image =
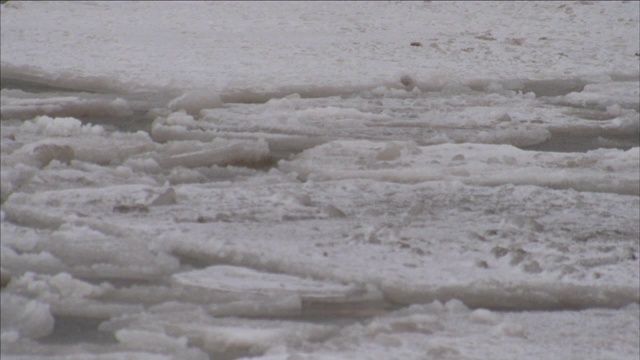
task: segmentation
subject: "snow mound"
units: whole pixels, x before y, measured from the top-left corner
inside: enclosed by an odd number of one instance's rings
[[[202,109],[211,109],[223,106],[220,96],[215,91],[204,89],[200,90],[196,90],[190,91],[177,98],[176,98],[169,102],[168,107],[174,111],[183,110],[192,115],[198,115]]]
[[[32,121],[27,121],[21,126],[22,130],[50,136],[62,136],[66,137],[84,135],[103,135],[104,131],[103,127],[99,125],[83,124],[80,120],[70,117],[60,117],[52,118],[48,116],[38,116]]]
[[[1,295],[1,315],[2,319],[1,323],[2,341],[3,345],[7,341],[13,342],[21,338],[28,338],[35,339],[48,336],[53,330],[54,324],[54,320],[49,309],[49,305],[40,301],[34,300],[30,300],[21,296],[7,293],[3,291]]]

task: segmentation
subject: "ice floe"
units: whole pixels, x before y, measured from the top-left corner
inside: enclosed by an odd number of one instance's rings
[[[640,193],[638,28],[639,2],[392,2],[288,3],[203,2],[197,3],[7,2],[1,6],[0,269],[2,292],[2,359],[379,359],[567,359],[637,359],[640,352]]]

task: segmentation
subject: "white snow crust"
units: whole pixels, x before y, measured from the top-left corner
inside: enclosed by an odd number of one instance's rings
[[[3,359],[515,359],[638,359],[640,352],[640,2],[31,2],[9,1],[1,5],[0,184],[1,355]]]

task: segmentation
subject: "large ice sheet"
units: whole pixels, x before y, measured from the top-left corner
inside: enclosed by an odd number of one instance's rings
[[[71,5],[54,3],[39,4],[12,2],[2,7],[2,77],[22,78],[70,88],[134,90],[163,88],[210,89],[224,93],[243,92],[264,93],[269,91],[319,93],[331,92],[331,88],[378,86],[386,82],[404,86],[400,78],[407,73],[418,86],[437,88],[445,84],[481,79],[551,79],[608,74],[623,74],[637,77],[638,6],[636,2],[607,3],[599,2],[465,4],[432,2],[328,3],[218,3],[184,4],[84,2]],[[420,42],[422,46],[409,46],[413,42]]]
[[[59,224],[22,256],[44,250],[72,267],[76,275],[97,277],[152,278],[176,271],[176,255],[183,262],[191,258],[209,264],[221,262],[278,272],[375,285],[394,301],[409,302],[455,297],[485,306],[512,307],[520,302],[526,307],[586,306],[590,304],[613,305],[637,300],[638,289],[633,280],[637,275],[637,213],[627,211],[638,206],[638,196],[548,189],[542,187],[505,185],[478,188],[457,182],[432,181],[415,184],[390,183],[367,179],[301,183],[274,175],[274,179],[285,184],[260,184],[186,185],[174,186],[176,203],[152,207],[151,202],[166,191],[142,186],[42,192],[34,196],[11,196],[4,204],[7,219],[24,220],[24,209],[29,208],[35,220],[48,216]],[[604,291],[595,297],[586,295],[597,285]],[[102,214],[100,219],[84,218],[74,214]],[[10,272],[24,268],[14,261]],[[540,294],[520,293],[517,289],[529,289]],[[587,218],[593,219],[591,226],[582,224]],[[50,243],[46,240],[50,235],[56,242]]]
[[[308,350],[276,349],[258,359],[265,360],[288,359],[292,357],[303,359],[342,359],[346,357],[358,358],[363,354],[372,354],[377,359],[398,357],[415,359],[423,358],[450,359],[511,359],[515,357],[522,359],[552,358],[557,359],[576,357],[585,358],[601,358],[630,359],[634,357],[638,346],[638,306],[634,305],[622,311],[591,310],[579,315],[574,312],[536,313],[497,313],[484,309],[469,309],[459,302],[451,301],[444,304],[437,302],[425,305],[415,305],[364,324],[356,324],[345,328],[325,345],[315,346]],[[592,326],[586,329],[578,324],[580,316],[588,319]],[[617,333],[621,328],[629,337],[612,335],[611,332]],[[565,336],[555,336],[555,331],[562,332]],[[501,351],[495,351],[494,346],[499,346]],[[590,342],[590,346],[585,346],[585,342]],[[449,333],[456,333],[452,338]]]

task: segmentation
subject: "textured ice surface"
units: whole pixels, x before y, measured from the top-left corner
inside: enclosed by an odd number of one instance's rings
[[[273,91],[321,93],[325,95],[335,89],[358,88],[393,80],[400,88],[415,83],[418,87],[435,88],[472,80],[505,81],[506,88],[517,90],[524,88],[524,79],[541,80],[581,77],[600,78],[612,75],[632,75],[637,80],[638,15],[636,2],[610,4],[602,3],[508,3],[480,4],[419,2],[402,5],[392,2],[377,4],[315,4],[309,3],[285,4],[217,3],[159,5],[151,3],[112,4],[87,2],[70,7],[58,4],[35,4],[14,2],[2,8],[2,57],[3,75],[72,88],[137,90],[147,88],[181,87],[191,89],[210,89],[232,94],[245,90],[254,93]],[[422,47],[409,46],[414,41],[422,42]],[[401,83],[402,75],[410,78]]]
[[[639,2],[477,2],[212,3],[8,2],[1,6],[0,249],[2,296],[2,358],[13,359],[346,359],[515,359],[637,359],[640,352],[640,267],[639,59]]]

